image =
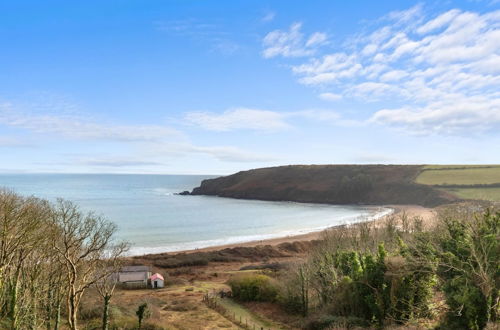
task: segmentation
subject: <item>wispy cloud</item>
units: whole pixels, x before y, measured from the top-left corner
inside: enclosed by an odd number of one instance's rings
[[[319,97],[324,100],[329,101],[337,101],[341,99],[342,99],[342,95],[334,93],[328,92],[324,93],[319,94]]]
[[[320,32],[316,32],[307,37],[301,32],[302,24],[303,23],[297,22],[291,25],[288,31],[276,30],[268,33],[262,41],[264,49],[262,53],[264,58],[270,58],[279,56],[288,57],[297,57],[310,56],[315,54],[320,46],[324,45],[327,41],[327,34]]]
[[[23,140],[19,139],[21,138],[9,137],[0,137],[0,147],[6,147],[8,148],[13,147],[17,148],[22,147],[34,147],[35,145],[36,144]]]
[[[294,119],[307,120],[337,125],[344,125],[345,123],[337,112],[325,109],[309,109],[297,111],[275,111],[258,109],[242,108],[234,108],[221,113],[207,112],[191,112],[186,114],[184,118],[187,123],[198,126],[209,131],[224,132],[248,130],[272,133],[295,128],[293,121]]]
[[[388,107],[377,109],[368,122],[398,127],[410,132],[445,134],[470,134],[471,130],[475,132],[500,128],[500,26],[500,11],[478,13],[453,9],[429,18],[425,15],[423,5],[418,5],[404,11],[393,12],[383,17],[375,30],[357,36],[352,47],[341,48],[334,52],[315,57],[309,52],[300,53],[310,57],[305,63],[292,66],[292,70],[300,82],[309,86],[321,86],[324,90],[333,89],[337,92],[325,92],[319,96],[324,99],[335,99],[337,95],[367,102],[392,100],[405,105],[404,107]]]
[[[80,116],[62,113],[60,114],[37,114],[20,111],[15,105],[8,103],[0,104],[0,124],[8,126],[22,129],[41,134],[51,134],[73,139],[94,140],[129,141],[156,141],[175,136],[177,137],[182,136],[180,132],[174,129],[159,125],[124,125],[113,123],[99,123]]]
[[[219,160],[229,162],[238,162],[242,163],[261,162],[267,162],[274,161],[278,159],[277,157],[262,153],[247,151],[236,147],[224,146],[212,146],[208,147],[200,146],[191,146],[186,150],[195,153],[207,154]]]
[[[228,33],[221,30],[219,24],[204,22],[194,18],[188,18],[186,19],[175,20],[161,21],[157,21],[153,23],[156,29],[162,32],[168,33],[181,36],[198,37],[211,36],[209,37],[227,35]]]
[[[263,17],[262,15],[261,21],[266,23],[269,22],[273,21],[276,15],[276,13],[272,11],[268,11]]]
[[[222,24],[205,22],[194,18],[187,18],[187,19],[164,21],[158,21],[154,22],[154,25],[157,30],[173,36],[188,38],[198,42],[205,42],[209,44],[209,49],[214,52],[218,52],[224,55],[232,55],[243,47],[233,39],[230,32],[225,29]]]
[[[284,116],[280,113],[266,110],[243,108],[236,108],[225,111],[220,114],[209,112],[191,112],[186,114],[185,119],[188,122],[196,125],[208,130],[215,131],[253,130],[262,131],[275,131],[289,128]]]
[[[164,143],[149,144],[142,149],[143,157],[150,159],[168,159],[184,157],[195,155],[205,155],[224,162],[239,162],[243,163],[260,162],[265,162],[274,161],[278,159],[275,155],[271,155],[261,152],[257,152],[240,148],[235,146],[227,145],[212,145],[210,146],[187,142],[182,143],[176,142]]]
[[[100,158],[94,157],[92,158],[81,158],[74,161],[73,163],[75,163],[87,166],[104,167],[109,167],[113,168],[118,167],[136,167],[153,166],[157,166],[164,165],[164,163],[155,161],[148,161],[132,158],[110,157],[106,157]]]
[[[62,105],[56,106],[50,114],[42,113],[38,105],[30,103],[38,110],[36,114],[28,111],[21,112],[13,103],[7,103],[0,104],[0,125],[23,130],[31,134],[35,133],[42,137],[42,142],[45,137],[77,140],[81,143],[91,143],[96,140],[104,142],[119,142],[122,147],[112,150],[108,155],[101,155],[97,152],[91,156],[75,154],[68,156],[72,159],[71,163],[57,163],[66,166],[72,165],[108,169],[132,170],[136,168],[153,168],[167,165],[169,160],[196,155],[207,155],[223,162],[238,162],[243,163],[266,162],[276,160],[276,156],[245,150],[231,145],[201,146],[189,141],[188,137],[179,131],[165,126],[157,125],[124,125],[93,121],[70,109],[77,109],[76,105],[70,105],[68,112]],[[235,126],[242,128],[245,122],[258,121],[253,124],[252,129],[275,129],[287,124],[279,120],[280,115],[270,112],[241,108],[212,119],[208,114],[196,113],[190,114],[192,120],[212,130],[220,130],[231,129]],[[26,143],[11,137],[0,137],[0,147],[26,147]],[[40,141],[40,147],[45,146]]]

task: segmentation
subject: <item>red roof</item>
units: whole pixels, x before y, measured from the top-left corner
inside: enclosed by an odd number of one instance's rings
[[[158,273],[153,274],[150,278],[151,281],[153,281],[157,279],[162,279],[160,280],[164,281],[164,279],[162,275]]]

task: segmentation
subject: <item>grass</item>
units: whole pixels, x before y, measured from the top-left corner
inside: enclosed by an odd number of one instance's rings
[[[448,166],[444,165],[439,167],[435,166],[428,167],[416,178],[416,182],[421,184],[432,185],[452,184],[463,185],[486,184],[500,183],[500,166],[496,165],[486,166]]]
[[[495,201],[500,201],[500,188],[496,187],[483,187],[474,185],[481,185],[496,184],[500,183],[500,165],[430,165],[425,167],[415,180],[417,183],[429,185],[458,185],[461,187],[447,188],[441,189],[463,199],[469,199]]]
[[[217,302],[225,308],[237,320],[241,319],[244,324],[246,319],[249,326],[253,327],[254,324],[257,330],[263,328],[266,329],[280,329],[281,326],[273,322],[262,317],[256,315],[248,310],[244,307],[233,300],[228,298],[220,299]]]
[[[493,201],[500,201],[500,188],[462,188],[444,189],[444,190],[453,194],[460,198],[467,199],[475,199]]]

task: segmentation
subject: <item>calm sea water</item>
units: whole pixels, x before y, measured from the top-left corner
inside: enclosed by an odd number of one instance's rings
[[[282,202],[273,202],[242,200],[204,196],[179,196],[174,193],[195,188],[201,181],[210,176],[174,175],[124,175],[62,174],[0,174],[0,187],[6,187],[24,195],[33,195],[51,200],[61,197],[78,203],[83,210],[91,210],[101,214],[118,225],[117,238],[126,240],[132,243],[131,254],[175,251],[265,239],[315,231],[335,225],[361,221],[387,214],[391,210],[373,207],[349,206],[336,206]]]

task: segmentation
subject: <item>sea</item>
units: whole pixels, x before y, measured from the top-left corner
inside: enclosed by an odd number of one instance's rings
[[[333,226],[375,219],[392,212],[390,208],[368,206],[348,205],[332,205],[233,199],[210,196],[184,196],[175,194],[198,187],[202,180],[217,176],[183,175],[82,174],[0,174],[0,187],[10,189],[22,195],[32,195],[52,201],[61,198],[77,203],[84,212],[94,212],[117,224],[116,240],[125,240],[131,243],[130,255],[137,255],[178,251],[268,239],[308,233],[321,230]]]

